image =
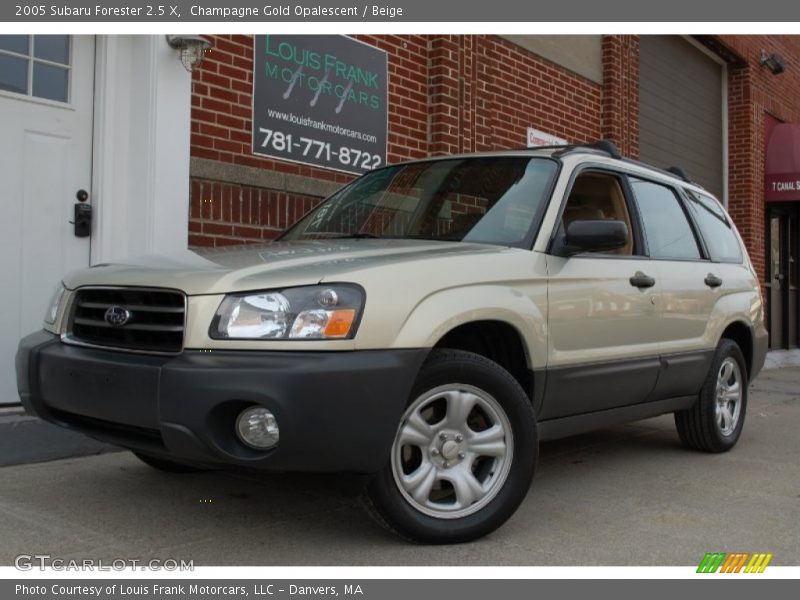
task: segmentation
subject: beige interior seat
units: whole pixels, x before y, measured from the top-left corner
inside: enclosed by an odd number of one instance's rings
[[[565,227],[568,227],[574,220],[601,220],[606,218],[602,210],[594,206],[586,206],[582,205],[576,206],[568,206],[565,209],[563,220]]]
[[[566,205],[563,216],[563,222],[565,230],[574,220],[619,220],[625,222],[628,229],[628,241],[625,246],[616,250],[603,252],[607,254],[632,255],[633,251],[633,244],[632,225],[621,187],[617,178],[611,175],[603,173],[590,172],[581,174],[575,181]]]

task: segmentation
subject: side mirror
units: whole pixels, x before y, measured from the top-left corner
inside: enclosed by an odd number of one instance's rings
[[[625,222],[617,220],[575,220],[568,227],[562,246],[562,255],[567,256],[583,252],[593,252],[617,249],[625,246],[628,241],[628,230]]]

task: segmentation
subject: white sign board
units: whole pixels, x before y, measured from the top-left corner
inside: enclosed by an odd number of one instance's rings
[[[556,145],[565,145],[569,144],[567,140],[539,130],[531,127],[527,128],[527,147],[547,146]]]

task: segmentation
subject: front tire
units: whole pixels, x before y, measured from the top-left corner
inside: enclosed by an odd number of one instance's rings
[[[689,409],[675,413],[675,424],[682,443],[687,448],[706,452],[717,453],[728,451],[738,442],[744,424],[748,397],[748,375],[745,361],[741,350],[737,344],[731,340],[723,338],[717,347],[708,375],[699,395],[698,401]]]
[[[457,350],[434,349],[423,366],[412,391],[409,405],[399,424],[387,465],[369,480],[366,492],[367,505],[380,522],[402,537],[422,543],[461,543],[481,537],[500,527],[515,511],[526,495],[533,477],[538,451],[536,423],[530,400],[515,379],[497,364],[479,355]]]

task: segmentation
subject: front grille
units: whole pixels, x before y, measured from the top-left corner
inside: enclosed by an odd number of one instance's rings
[[[147,352],[175,353],[182,351],[185,319],[185,297],[182,293],[170,290],[141,288],[81,288],[75,294],[69,324],[67,340],[99,346]],[[112,306],[127,310],[130,316],[123,325],[115,325],[106,320],[106,314]]]

